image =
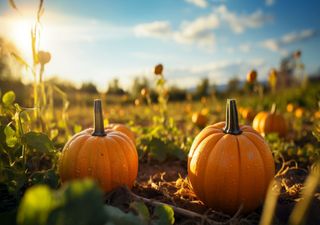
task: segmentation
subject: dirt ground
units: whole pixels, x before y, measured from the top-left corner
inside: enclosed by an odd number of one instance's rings
[[[107,197],[107,203],[121,208],[128,211],[128,206],[132,200],[141,200],[145,202],[148,207],[152,210],[153,206],[160,202],[172,205],[175,212],[175,224],[258,224],[262,211],[262,207],[260,207],[248,215],[243,215],[239,212],[232,216],[211,210],[198,200],[187,180],[187,167],[186,162],[178,161],[170,161],[163,163],[152,162],[146,163],[141,163],[139,169],[137,180],[132,190],[117,190]],[[293,208],[300,197],[300,193],[303,188],[303,184],[308,174],[306,170],[295,168],[288,164],[279,171],[276,176],[276,180],[281,184],[281,191],[276,208],[274,224],[287,224],[289,216]],[[318,190],[310,207],[307,222],[308,225],[320,225],[320,190]]]

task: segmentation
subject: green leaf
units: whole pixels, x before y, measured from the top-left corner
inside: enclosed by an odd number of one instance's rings
[[[13,91],[9,91],[5,93],[2,98],[2,102],[7,106],[9,106],[13,104],[15,100],[16,97],[14,92]]]
[[[6,137],[6,143],[8,147],[13,148],[17,143],[18,142],[18,138],[17,138],[15,130],[12,129],[10,125],[9,125],[5,127],[4,132],[4,133]]]
[[[54,146],[52,142],[47,135],[43,133],[33,132],[29,132],[25,134],[24,134],[22,138],[22,142],[27,145],[27,147],[33,150],[33,149],[42,152],[48,152],[54,149]]]
[[[166,205],[158,205],[155,209],[153,216],[157,217],[158,219],[154,221],[153,225],[169,225],[174,224],[175,219],[174,218],[174,212],[172,208],[170,206]]]
[[[146,205],[142,202],[133,202],[130,204],[130,208],[134,209],[135,211],[143,222],[147,224],[148,224],[149,220],[150,220],[150,216],[149,211]]]
[[[80,181],[74,181],[68,184],[65,188],[60,191],[54,193],[54,195],[58,200],[58,204],[56,204],[56,208],[51,212],[48,221],[47,225],[75,225],[73,224],[82,225],[101,225],[105,223],[107,218],[104,209],[103,194],[96,184],[91,180],[88,179]]]
[[[43,185],[38,185],[40,186],[35,186],[27,190],[23,198],[18,210],[17,223],[23,225],[45,225],[49,216],[50,212],[54,206],[54,199],[52,195],[51,191],[48,187]]]
[[[137,216],[136,216],[129,212],[130,213],[125,213],[119,209],[115,207],[107,205],[105,207],[105,211],[107,215],[108,221],[107,219],[107,224],[122,225],[128,225],[126,224],[135,225],[147,225],[147,223],[142,222],[140,218]]]
[[[74,133],[78,133],[82,131],[82,126],[77,124],[73,126],[75,127],[73,129]]]
[[[31,182],[31,183],[35,185],[36,184],[46,184],[50,186],[52,188],[57,188],[59,183],[59,177],[55,170],[54,169],[50,169],[48,170],[42,171],[38,171],[34,173],[30,176]]]
[[[104,209],[103,195],[101,191],[93,181],[87,179],[80,181],[74,181],[69,183],[58,191],[52,191],[46,186],[40,185],[29,188],[22,200],[21,204],[18,210],[17,222],[20,225],[75,225],[73,224],[82,225],[104,225],[107,219]]]
[[[166,147],[167,147],[163,141],[158,138],[152,138],[152,139],[149,144],[149,146],[150,156],[155,159],[161,162],[165,161],[167,158],[167,154]]]

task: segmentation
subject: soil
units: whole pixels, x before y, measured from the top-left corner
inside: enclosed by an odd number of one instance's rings
[[[164,163],[153,162],[143,163],[139,165],[138,179],[131,191],[122,189],[118,189],[107,197],[107,203],[121,208],[127,210],[130,203],[133,199],[131,192],[134,196],[138,196],[151,201],[145,202],[148,207],[152,210],[154,203],[159,202],[168,204],[174,207],[175,213],[175,224],[258,224],[261,217],[262,207],[260,207],[248,215],[242,215],[240,212],[232,216],[211,210],[200,201],[193,192],[187,178],[186,162],[178,161],[168,161]],[[283,168],[276,176],[276,180],[281,184],[280,194],[275,212],[275,218],[272,224],[287,224],[290,215],[295,205],[300,199],[300,193],[303,188],[303,184],[308,174],[306,170],[288,166]],[[311,225],[320,225],[320,190],[318,189],[310,207],[306,224]],[[187,210],[181,212],[178,209]]]

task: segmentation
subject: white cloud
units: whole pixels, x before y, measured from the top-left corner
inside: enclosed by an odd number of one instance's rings
[[[196,18],[194,21],[184,21],[178,30],[172,30],[170,23],[166,21],[157,21],[149,23],[140,24],[134,27],[134,32],[137,37],[148,37],[164,39],[172,39],[178,43],[185,44],[193,44],[201,47],[208,48],[213,48],[215,44],[215,37],[213,33],[213,30],[220,26],[219,20],[216,15],[211,15]]]
[[[312,29],[307,29],[299,32],[292,32],[285,35],[281,38],[282,45],[283,44],[288,44],[296,42],[305,40],[312,37],[316,35],[316,31]]]
[[[263,26],[264,24],[272,19],[272,17],[263,13],[260,9],[250,14],[236,14],[235,12],[229,11],[227,7],[224,5],[222,5],[217,8],[214,11],[215,14],[218,15],[221,20],[227,23],[231,30],[236,33],[243,33],[246,29],[251,28],[259,28]]]
[[[210,15],[208,16],[200,17],[195,20],[191,22],[184,22],[181,27],[179,31],[175,32],[174,37],[175,40],[180,43],[193,44],[195,44],[201,47],[206,47],[213,48],[215,44],[215,37],[213,33],[213,29],[215,29],[220,26],[219,25],[220,23],[218,18],[214,15]]]
[[[185,1],[194,5],[201,8],[206,8],[208,6],[208,2],[205,0],[185,0]]]
[[[243,43],[245,44],[241,44],[239,47],[239,50],[244,53],[247,53],[251,51],[251,47],[253,47],[248,43]]]
[[[216,44],[216,39],[214,31],[222,26],[220,25],[224,23],[235,33],[241,33],[250,28],[258,28],[264,25],[268,21],[272,19],[269,15],[265,15],[262,11],[258,10],[249,14],[238,14],[229,10],[225,5],[220,5],[207,15],[196,18],[192,21],[183,21],[178,29],[173,29],[171,25],[168,21],[156,21],[149,23],[139,24],[134,27],[134,32],[137,37],[149,37],[163,39],[170,39],[182,44],[190,44],[198,46],[208,50],[212,50]],[[246,52],[250,51],[250,46],[247,45],[239,47],[241,51]]]
[[[153,21],[155,22],[140,24],[135,27],[134,28],[134,32],[136,36],[141,37],[147,37],[166,38],[172,36],[172,29],[170,23],[167,21]]]
[[[268,6],[271,6],[275,4],[275,0],[265,0],[265,4]]]
[[[317,33],[316,30],[311,29],[308,29],[297,32],[294,32],[288,33],[284,35],[280,38],[279,39],[273,38],[268,39],[262,42],[261,41],[261,46],[271,51],[278,52],[282,53],[280,54],[285,54],[288,52],[283,48],[285,47],[293,43],[294,43],[307,40],[310,38],[311,38],[318,34]]]

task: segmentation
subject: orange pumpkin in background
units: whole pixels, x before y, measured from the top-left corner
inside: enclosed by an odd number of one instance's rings
[[[250,70],[252,71],[248,71],[250,72],[248,73],[246,78],[248,83],[254,83],[256,81],[257,77],[257,71],[255,70]]]
[[[316,111],[313,116],[314,116],[314,119],[320,119],[320,111]]]
[[[241,108],[241,110],[239,110],[239,112],[242,118],[248,121],[252,121],[254,118],[256,114],[251,108]]]
[[[236,104],[235,100],[228,100],[227,105],[226,122],[222,122],[208,126],[197,135],[193,143],[188,156],[188,177],[195,193],[199,199],[212,209],[230,214],[234,214],[242,206],[242,212],[247,213],[257,208],[264,200],[267,189],[270,182],[273,178],[275,173],[275,166],[271,151],[261,135],[249,126],[239,126]]]
[[[291,113],[292,112],[293,112],[295,107],[294,106],[292,103],[288,103],[286,107],[287,112]]]
[[[208,121],[208,117],[204,114],[201,112],[196,112],[192,114],[192,122],[196,125],[202,128],[205,127]]]
[[[110,124],[105,128],[107,129],[111,129],[122,132],[124,134],[128,136],[133,142],[134,144],[135,142],[135,135],[131,130],[130,128],[125,125],[121,124]]]
[[[253,121],[253,128],[261,134],[265,135],[271,133],[278,133],[279,136],[285,136],[287,132],[287,126],[285,118],[280,114],[276,114],[276,105],[275,102],[272,106],[271,112],[261,112],[256,115]]]
[[[97,181],[105,192],[109,192],[120,186],[125,185],[131,188],[137,176],[138,168],[138,156],[135,146],[128,136],[118,131],[110,129],[104,129],[101,102],[101,100],[95,100],[94,105],[94,128],[87,129],[73,136],[66,144],[63,149],[59,162],[59,172],[62,182],[65,182],[70,180],[91,177]]]
[[[304,109],[301,107],[299,107],[295,109],[294,113],[295,117],[299,119],[302,118],[302,117],[304,113]]]

